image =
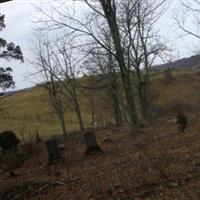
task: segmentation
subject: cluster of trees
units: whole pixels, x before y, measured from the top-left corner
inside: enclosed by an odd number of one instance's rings
[[[78,2],[83,5],[83,9],[78,13],[70,7],[68,3],[62,5],[62,7],[50,7],[51,11],[38,8],[43,15],[39,20],[40,26],[37,40],[34,63],[38,68],[46,83],[44,86],[48,90],[51,103],[57,114],[63,130],[63,135],[67,134],[66,128],[65,115],[66,107],[70,107],[75,113],[79,124],[80,130],[84,130],[85,126],[83,121],[77,89],[81,88],[84,94],[84,89],[91,91],[103,88],[111,98],[116,127],[120,127],[125,122],[129,122],[135,135],[139,132],[142,120],[147,120],[151,117],[153,106],[153,100],[151,90],[151,68],[154,60],[168,49],[156,29],[156,24],[166,9],[167,0],[97,0],[95,1],[83,0]],[[23,62],[23,56],[20,47],[11,42],[9,43],[4,39],[0,37],[0,59],[15,59]],[[11,67],[0,67],[0,88],[5,89],[14,86]],[[199,8],[200,3],[198,0],[194,0],[191,5],[186,3],[182,4],[186,11],[193,14],[197,25],[199,22]],[[185,24],[185,18],[180,19],[176,17],[177,24],[181,30],[199,39],[199,34],[187,28]],[[89,77],[86,85],[82,85],[77,81],[77,77],[84,74],[89,74],[98,77],[90,81]],[[86,91],[86,94],[91,105],[92,115],[92,125],[94,125],[94,99]],[[0,15],[0,32],[5,28],[4,15]],[[76,2],[70,5],[76,5]]]
[[[166,0],[97,0],[95,1],[84,0],[77,2],[83,6],[81,11],[73,10],[73,5],[77,6],[76,2],[69,5],[64,3],[59,7],[53,6],[46,10],[38,8],[43,15],[38,21],[40,25],[39,41],[36,46],[35,63],[39,70],[44,76],[46,84],[45,86],[49,92],[50,98],[53,106],[58,115],[63,129],[63,133],[66,134],[65,121],[64,116],[66,106],[71,108],[76,114],[79,124],[81,130],[85,129],[82,117],[77,90],[79,88],[93,90],[104,88],[112,100],[113,115],[114,115],[116,127],[120,127],[123,122],[129,122],[134,133],[138,134],[141,125],[143,120],[147,120],[151,118],[153,107],[153,99],[151,89],[151,68],[156,58],[162,55],[168,48],[156,29],[157,22],[165,11],[168,5]],[[194,13],[196,21],[199,22],[199,10],[194,8],[193,5],[200,5],[199,0],[194,0],[193,4],[189,5],[186,3],[181,4],[188,11]],[[77,81],[77,77],[86,73],[98,77],[95,81],[88,81],[87,85],[82,85]],[[176,20],[181,30],[198,38],[198,34],[187,29],[184,22],[177,17]],[[94,99],[87,97],[91,104],[93,115],[92,124],[94,124]]]
[[[81,2],[83,5],[83,13],[77,13],[72,11],[68,4],[62,5],[62,9],[53,7],[51,12],[39,9],[45,16],[38,21],[43,25],[40,29],[39,39],[36,46],[35,59],[35,64],[38,68],[38,71],[43,74],[52,104],[60,120],[64,135],[66,132],[64,114],[66,106],[70,107],[76,113],[81,131],[84,127],[79,101],[77,94],[77,88],[81,87],[93,90],[104,87],[111,98],[116,127],[120,127],[124,121],[127,121],[126,114],[128,115],[128,120],[134,133],[138,134],[141,124],[141,120],[150,118],[153,105],[153,101],[151,93],[151,83],[150,79],[151,67],[156,57],[163,53],[167,49],[166,45],[162,42],[158,33],[155,29],[156,22],[164,12],[166,0],[129,0],[125,1],[117,0],[99,0],[94,2],[85,0]],[[100,76],[95,83],[89,84],[82,86],[77,80],[77,76],[85,73]],[[127,102],[122,102],[124,98]]]

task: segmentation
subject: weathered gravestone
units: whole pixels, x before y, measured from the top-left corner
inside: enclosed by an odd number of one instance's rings
[[[48,156],[48,161],[50,165],[56,162],[57,161],[62,159],[62,158],[59,151],[57,141],[52,139],[50,141],[49,139],[46,143],[46,145]]]
[[[102,152],[101,148],[100,147],[97,143],[95,133],[96,132],[92,129],[88,129],[84,134],[84,138],[86,149],[86,155],[89,155],[93,153]]]

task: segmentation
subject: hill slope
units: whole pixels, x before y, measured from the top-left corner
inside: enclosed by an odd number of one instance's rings
[[[173,69],[190,70],[197,68],[199,68],[200,66],[200,55],[194,55],[196,56],[187,57],[189,58],[184,58],[171,62],[165,64],[157,65],[152,68],[155,70],[160,70],[158,71],[162,70]]]
[[[55,113],[50,105],[47,93],[43,87],[38,86],[28,90],[22,91],[1,99],[0,101],[1,105],[0,126],[0,130],[12,130],[18,134],[25,132],[25,136],[29,138],[38,131],[43,137],[51,135],[58,134],[61,132],[60,126]],[[153,77],[153,94],[155,98],[155,106],[161,114],[170,114],[171,105],[173,102],[180,101],[184,102],[188,109],[196,110],[200,100],[200,83],[199,85],[200,76],[198,71],[179,71],[174,73],[175,80],[166,84],[164,75],[160,74]],[[104,91],[98,90],[94,91],[91,91],[90,95],[94,96],[95,120],[98,121],[103,118],[105,120],[114,121],[113,112],[110,104],[111,100],[107,96]],[[90,104],[87,98],[80,93],[79,96],[80,103],[84,121],[86,127],[90,126],[91,118],[91,111]],[[77,130],[78,128],[77,120],[75,114],[66,106],[66,124],[68,131]]]

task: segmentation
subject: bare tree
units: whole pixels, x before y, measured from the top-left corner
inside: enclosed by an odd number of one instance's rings
[[[155,21],[158,16],[155,14],[159,9],[164,4],[165,0],[148,0],[148,4],[143,0],[141,4],[138,0],[131,1],[133,0],[124,1],[120,0],[99,0],[95,1],[83,0],[82,3],[84,2],[88,7],[79,14],[63,4],[61,9],[59,8],[52,7],[51,12],[40,10],[46,17],[38,21],[45,23],[48,31],[57,31],[63,29],[65,33],[61,36],[76,39],[75,45],[74,43],[72,48],[81,49],[84,45],[96,44],[110,53],[118,65],[124,92],[126,99],[127,109],[133,132],[137,134],[140,126],[138,114],[136,110],[136,105],[135,88],[137,83],[132,81],[132,73],[129,73],[134,70],[139,72],[137,76],[140,83],[141,99],[147,99],[144,94],[147,94],[147,89],[149,92],[149,70],[150,62],[149,57],[153,54],[157,54],[153,47],[147,50],[151,36],[148,30],[152,30],[153,21]],[[105,27],[109,30],[112,42],[112,49],[108,46],[103,34],[101,35],[102,27]],[[135,44],[137,44],[137,40],[141,41],[137,47],[135,54],[134,52]],[[154,16],[156,19],[149,22],[149,16]],[[141,49],[143,49],[143,53],[136,58],[136,53],[141,53]],[[144,64],[144,70],[138,70],[142,64]],[[130,19],[134,15],[134,22]],[[137,29],[137,38],[134,33]],[[137,59],[139,59],[139,64],[136,64]],[[124,46],[126,42],[128,42],[128,46]],[[144,14],[145,9],[149,9]],[[124,28],[125,22],[128,22]],[[149,26],[145,25],[149,23],[151,24]],[[126,9],[124,9],[124,5],[126,5]],[[134,25],[134,29],[130,28]],[[136,65],[135,69],[132,67]],[[153,4],[153,6],[149,5]],[[133,36],[129,36],[133,34]]]
[[[106,21],[107,21],[113,42],[116,54],[116,59],[117,59],[121,74],[121,77],[126,97],[129,115],[134,133],[138,133],[139,123],[139,121],[138,116],[136,111],[134,95],[133,94],[133,90],[129,74],[129,72],[128,68],[126,64],[124,52],[121,40],[120,33],[120,27],[118,26],[117,13],[116,1],[114,0],[107,1],[105,0],[100,0],[100,3],[102,7]]]
[[[126,56],[126,60],[129,70],[136,78],[136,85],[138,89],[138,92],[141,106],[141,110],[144,118],[148,118],[149,114],[151,113],[153,104],[151,92],[150,77],[150,73],[151,67],[156,57],[160,56],[160,54],[167,49],[165,44],[161,42],[159,34],[154,30],[157,20],[161,17],[165,10],[165,0],[160,1],[144,0],[140,1],[127,1],[122,3],[122,14],[120,18],[120,26],[123,34],[122,35],[124,43],[124,47]]]
[[[76,114],[79,124],[80,130],[84,130],[84,125],[82,117],[82,115],[79,103],[77,91],[77,80],[79,71],[77,66],[79,66],[82,60],[82,58],[78,58],[80,57],[75,54],[79,52],[74,53],[74,51],[76,51],[71,44],[73,41],[73,39],[70,43],[69,40],[64,39],[58,42],[60,43],[56,46],[58,50],[57,54],[54,55],[56,59],[56,62],[60,69],[56,72],[64,79],[60,79],[60,81],[65,80],[62,82],[66,93],[66,95],[68,100],[68,104],[71,104],[73,109]],[[59,76],[56,77],[59,79]]]
[[[67,134],[65,122],[65,108],[63,98],[63,94],[62,89],[63,91],[62,84],[58,81],[56,80],[54,75],[55,75],[57,70],[57,66],[52,60],[52,58],[53,54],[51,45],[49,41],[47,40],[41,40],[38,44],[34,63],[42,74],[44,78],[45,82],[43,84],[44,87],[48,92],[51,104],[56,112],[62,128],[63,134],[65,137]]]
[[[99,82],[95,84],[97,88],[103,88],[107,94],[112,100],[113,113],[114,113],[116,127],[120,127],[122,124],[122,115],[120,106],[119,93],[119,86],[120,88],[119,79],[119,68],[115,58],[110,52],[104,48],[102,48],[96,44],[97,45],[92,45],[88,50],[89,57],[85,64],[90,73],[99,77],[95,82]],[[112,43],[109,32],[103,29],[101,34],[104,34],[106,45],[108,49],[112,49]],[[94,83],[93,82],[93,87],[94,87]]]
[[[77,86],[76,81],[78,70],[75,70],[75,66],[78,66],[78,62],[73,56],[73,48],[71,48],[70,44],[71,43],[64,39],[62,40],[53,40],[46,37],[46,39],[42,39],[39,46],[36,59],[37,63],[39,67],[39,72],[43,73],[46,82],[45,87],[48,89],[51,101],[59,116],[63,129],[65,129],[64,124],[64,113],[63,111],[66,106],[75,112],[79,124],[80,130],[83,130],[84,128],[77,92]]]
[[[87,10],[87,16],[76,17],[77,15],[69,11],[69,8],[64,9],[60,10],[52,8],[52,12],[48,12],[43,10],[40,11],[45,15],[47,19],[41,19],[40,22],[47,24],[48,30],[52,30],[65,29],[65,37],[72,37],[77,39],[80,43],[76,46],[77,48],[81,46],[90,44],[96,42],[103,48],[109,51],[116,59],[118,63],[120,69],[120,73],[126,98],[129,116],[133,132],[138,133],[139,121],[137,113],[135,107],[135,101],[133,93],[133,89],[127,66],[125,61],[125,57],[120,35],[120,28],[117,21],[117,10],[116,6],[115,1],[107,1],[103,0],[95,1],[96,5],[86,0],[83,1],[90,7],[91,11]],[[114,51],[108,49],[106,45],[104,40],[98,35],[98,29],[101,25],[107,23],[107,26],[111,34],[114,46]]]

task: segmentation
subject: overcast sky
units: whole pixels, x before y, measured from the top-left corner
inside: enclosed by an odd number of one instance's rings
[[[31,21],[31,19],[35,14],[35,9],[33,5],[42,6],[47,5],[52,2],[49,0],[16,0],[6,3],[0,4],[1,8],[0,13],[5,14],[6,29],[1,32],[1,37],[5,38],[8,42],[12,41],[21,47],[25,58],[25,62],[23,64],[19,62],[12,62],[8,65],[13,68],[14,72],[13,73],[16,84],[16,89],[20,89],[32,86],[38,81],[32,79],[29,75],[33,70],[31,64],[27,61],[31,54],[32,41],[34,36],[34,31],[33,29],[34,25]],[[171,45],[173,45],[174,51],[173,53],[174,59],[178,59],[180,57],[186,57],[190,56],[195,53],[191,50],[195,49],[196,40],[189,36],[184,37],[180,37],[180,32],[176,30],[174,21],[173,17],[174,13],[180,8],[180,0],[172,0],[170,7],[163,17],[159,21],[158,27],[165,38],[169,40]]]

